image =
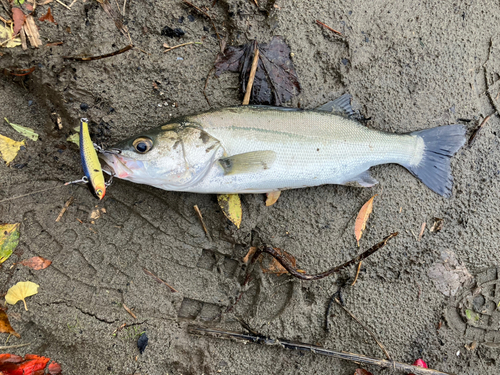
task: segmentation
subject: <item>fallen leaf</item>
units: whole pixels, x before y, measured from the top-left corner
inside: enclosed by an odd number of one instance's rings
[[[34,141],[37,141],[39,136],[38,134],[34,132],[31,128],[29,128],[9,122],[7,118],[4,118],[5,121],[18,132],[28,138]]]
[[[249,251],[247,253],[243,259],[243,263],[248,263],[249,261],[253,256],[257,250],[257,247],[250,247]]]
[[[0,153],[2,157],[7,164],[7,165],[14,160],[21,147],[26,145],[25,144],[24,140],[20,142],[15,141],[7,137],[0,135]]]
[[[99,219],[102,215],[106,213],[106,209],[105,208],[101,208],[95,207],[89,214],[89,221],[91,221]]]
[[[270,273],[275,274],[278,276],[288,273],[288,272],[274,257],[268,267],[263,267],[262,269],[264,273]],[[296,268],[296,259],[290,254],[285,251],[278,248],[274,248],[274,249],[289,260],[294,268]]]
[[[44,258],[36,256],[22,261],[19,263],[34,270],[41,270],[47,268],[53,262]]]
[[[267,198],[265,204],[266,206],[270,206],[276,203],[279,197],[280,197],[281,191],[276,191],[268,193],[267,194]]]
[[[17,246],[19,242],[19,231],[18,229],[21,224],[17,223],[15,224],[4,224],[0,225],[0,264],[6,261],[11,255]]]
[[[238,194],[223,194],[218,196],[218,202],[225,216],[239,229],[242,219],[242,211],[241,202],[240,198]]]
[[[45,373],[44,370],[46,366],[50,359],[48,358],[31,354],[27,354],[24,358],[17,356],[13,356],[13,358],[7,357],[7,360],[3,362],[1,360],[2,358],[0,354],[0,374],[7,375],[42,375]]]
[[[462,285],[468,283],[473,280],[473,276],[468,272],[467,268],[458,261],[455,254],[451,251],[441,251],[441,260],[431,265],[427,273],[428,277],[432,280],[437,289],[446,296],[454,296]]]
[[[290,49],[280,36],[276,36],[267,44],[257,44],[259,51],[259,60],[252,88],[252,93],[250,99],[250,103],[255,104],[266,104],[281,105],[300,93],[301,89],[296,72],[290,57]],[[240,83],[241,93],[245,93],[253,57],[253,52],[255,48],[255,41],[241,46],[230,46],[225,49],[223,54],[219,54],[215,63],[215,75],[218,76],[225,71],[236,72],[240,72]]]
[[[50,375],[57,375],[62,374],[62,370],[61,365],[55,362],[51,362],[48,367],[48,371]]]
[[[44,21],[51,22],[57,25],[57,23],[54,19],[51,12],[51,8],[49,7],[46,14],[39,18],[39,21]]]
[[[21,39],[18,37],[14,37],[13,27],[9,27],[2,23],[0,23],[0,45],[8,48],[12,48],[21,45]]]
[[[67,142],[68,141],[75,143],[78,147],[80,145],[79,142],[79,135],[80,134],[76,133],[74,134],[73,134],[67,138]]]
[[[28,311],[25,299],[30,296],[37,294],[38,292],[39,285],[29,281],[19,282],[15,285],[10,288],[7,293],[5,297],[6,302],[13,305],[17,303],[18,301],[23,300],[26,311]]]
[[[362,236],[363,231],[365,230],[368,219],[373,209],[373,204],[374,198],[378,195],[374,195],[363,205],[358,214],[355,223],[355,234],[357,242],[359,248],[359,242]]]
[[[25,22],[26,18],[25,14],[23,12],[20,8],[16,7],[12,7],[12,16],[14,23],[14,35],[17,35],[21,30]]]
[[[359,368],[355,371],[354,375],[373,375],[372,373],[364,369],[359,369]]]
[[[7,363],[19,363],[23,361],[24,360],[23,357],[17,355],[6,353],[4,354],[0,354],[0,366],[1,366]],[[1,371],[1,367],[0,369]]]
[[[438,218],[434,218],[434,222],[430,230],[430,232],[438,232],[442,230],[443,226],[443,219]]]
[[[0,333],[8,333],[13,335],[18,338],[22,337],[11,327],[8,317],[6,313],[3,309],[0,309]]]
[[[467,309],[466,308],[465,312],[467,319],[472,321],[476,322],[480,320],[480,315],[471,310]]]

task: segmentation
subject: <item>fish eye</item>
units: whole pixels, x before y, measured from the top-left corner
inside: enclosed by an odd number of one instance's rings
[[[138,138],[133,141],[133,146],[136,151],[141,154],[142,154],[146,153],[152,149],[153,143],[151,139],[143,137],[139,138]]]

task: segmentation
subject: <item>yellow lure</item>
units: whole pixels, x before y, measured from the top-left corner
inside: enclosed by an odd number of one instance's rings
[[[106,188],[104,177],[99,159],[90,136],[88,126],[88,120],[83,117],[80,121],[80,152],[83,169],[86,177],[87,177],[91,184],[97,197],[101,199],[105,196]]]

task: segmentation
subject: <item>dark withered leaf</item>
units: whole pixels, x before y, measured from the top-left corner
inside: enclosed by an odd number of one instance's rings
[[[148,344],[148,338],[145,332],[139,337],[139,338],[137,342],[137,346],[140,352],[140,354],[144,354],[143,353]]]
[[[251,95],[250,100],[250,104],[270,104],[279,106],[288,101],[294,96],[299,94],[301,90],[297,75],[290,57],[290,49],[280,36],[274,36],[270,43],[257,45],[260,55]],[[240,82],[241,94],[245,93],[252,62],[255,45],[256,41],[240,46],[231,46],[226,48],[223,54],[219,54],[215,63],[215,74],[218,76],[225,71],[236,72],[240,72]]]
[[[161,31],[161,35],[166,36],[172,38],[176,37],[179,38],[185,35],[185,33],[181,28],[177,28],[173,29],[167,26],[165,26]]]

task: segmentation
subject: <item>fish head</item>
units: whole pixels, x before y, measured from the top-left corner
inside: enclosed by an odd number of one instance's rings
[[[133,182],[155,186],[169,190],[180,190],[184,187],[190,186],[198,181],[204,176],[218,154],[220,143],[214,138],[209,135],[200,127],[193,124],[181,123],[170,123],[158,128],[142,133],[116,144],[111,148],[100,155],[110,171],[116,177]]]

